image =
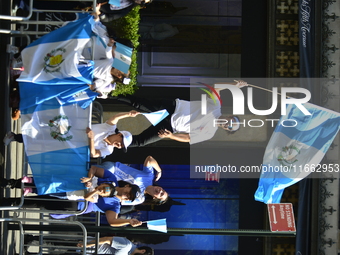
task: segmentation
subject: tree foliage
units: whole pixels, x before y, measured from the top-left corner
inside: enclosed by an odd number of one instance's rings
[[[112,95],[127,94],[133,94],[137,89],[137,76],[138,72],[137,69],[137,49],[139,45],[139,28],[140,16],[139,12],[140,6],[138,5],[132,9],[129,14],[121,18],[114,21],[110,24],[115,31],[118,37],[128,39],[134,44],[134,48],[131,59],[131,65],[129,70],[130,72],[130,78],[131,80],[129,84],[125,84],[119,83],[116,84],[116,90],[112,91]]]

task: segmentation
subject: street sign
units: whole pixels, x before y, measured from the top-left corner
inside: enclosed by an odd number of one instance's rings
[[[268,214],[269,214],[270,228],[272,232],[280,231],[291,232],[296,232],[295,222],[293,210],[293,207],[291,203],[277,203],[275,204],[267,204]]]
[[[205,180],[208,181],[214,181],[219,182],[220,180],[220,172],[210,173],[212,172],[206,172],[205,176]]]

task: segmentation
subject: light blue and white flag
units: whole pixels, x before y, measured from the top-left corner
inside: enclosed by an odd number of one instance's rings
[[[26,47],[21,53],[23,62],[24,70],[17,81],[24,82],[32,82],[38,84],[45,84],[49,85],[62,84],[73,84],[75,87],[78,84],[91,84],[92,80],[88,79],[88,76],[83,74],[78,65],[79,59],[84,46],[90,41],[94,20],[91,15],[86,15],[85,17],[68,23],[64,26],[38,39]]]
[[[121,3],[120,4],[120,0],[109,0],[109,4],[113,5],[117,7],[120,7]]]
[[[259,182],[259,186],[255,193],[255,200],[267,203],[279,203],[285,188],[294,184],[307,176],[315,170],[327,151],[338,132],[340,127],[340,113],[307,103],[303,105],[312,115],[305,115],[294,105],[289,105],[287,109],[287,114],[280,119],[279,123],[284,123],[285,126],[281,125],[277,125],[267,146],[263,160],[262,171]]]
[[[169,115],[168,111],[166,109],[158,111],[149,113],[142,113],[151,123],[154,127],[155,126]]]
[[[84,185],[80,182],[80,178],[87,175],[88,164],[89,160],[88,138],[86,133],[86,129],[90,124],[90,119],[91,107],[83,109],[77,104],[71,104],[65,103],[62,107],[57,99],[53,98],[33,107],[23,110],[21,115],[22,123],[22,131],[25,150],[34,178],[37,189],[39,194],[57,193],[76,190],[83,189]]]
[[[80,107],[84,109],[86,108],[97,98],[98,94],[98,93],[91,91],[90,88],[86,88],[88,89],[81,91],[77,93],[72,93],[72,95],[61,95],[57,97],[56,98],[60,104],[61,105],[73,103],[77,103]]]
[[[123,72],[124,73],[128,73],[131,63],[132,49],[133,51],[133,49],[117,42],[116,41],[115,57],[114,62],[112,66],[117,69]]]
[[[80,103],[82,108],[86,108],[98,95],[98,93],[92,92],[87,84],[82,85],[84,86],[73,87],[73,84],[67,84],[50,86],[27,82],[20,82],[19,84],[20,98],[21,96],[20,106],[20,110],[22,111],[31,107],[35,107],[35,106],[53,98],[58,98],[60,105],[67,103]]]
[[[158,231],[160,232],[167,233],[167,228],[166,219],[161,219],[157,220],[153,220],[147,221],[147,225],[148,229]]]

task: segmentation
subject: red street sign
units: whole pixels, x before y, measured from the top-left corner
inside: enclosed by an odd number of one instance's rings
[[[220,178],[220,172],[215,173],[207,172],[206,172],[205,176],[205,180],[208,181],[215,181],[219,182]]]
[[[291,231],[292,232],[296,232],[295,222],[293,210],[293,207],[291,203],[279,203],[275,204],[267,204],[267,207],[269,215],[270,227],[272,232],[277,231],[283,231],[287,232]]]

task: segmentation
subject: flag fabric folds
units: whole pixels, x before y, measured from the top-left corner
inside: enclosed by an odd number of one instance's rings
[[[89,160],[88,143],[88,138],[85,130],[90,124],[90,119],[91,107],[83,109],[77,104],[70,104],[66,103],[61,106],[57,99],[53,98],[30,108],[23,110],[21,115],[22,121],[22,131],[25,150],[34,178],[37,189],[39,194],[57,193],[76,190],[83,189],[84,185],[80,182],[80,178],[87,175],[88,164]]]
[[[168,113],[166,109],[150,113],[142,113],[151,123],[154,127],[155,126],[170,114]]]
[[[20,110],[28,109],[42,103],[47,100],[58,98],[58,100],[61,105],[67,102],[70,103],[81,103],[83,108],[86,108],[90,102],[87,102],[87,104],[84,104],[85,94],[92,102],[98,95],[98,93],[92,92],[87,84],[82,85],[84,86],[74,87],[73,88],[73,84],[69,84],[50,86],[38,84],[27,82],[20,82],[19,85],[21,98],[20,103]]]
[[[64,26],[38,39],[25,48],[22,53],[23,64],[25,68],[19,79],[20,105],[22,124],[22,132],[25,149],[39,195],[64,192],[83,189],[84,185],[80,182],[80,178],[87,175],[88,164],[89,160],[88,139],[85,129],[90,125],[91,107],[88,107],[98,94],[91,91],[88,85],[93,83],[93,61],[85,61],[79,62],[83,48],[91,39],[94,22],[93,17],[87,14],[80,14],[80,19],[68,23]]]
[[[78,64],[81,53],[84,47],[90,40],[94,21],[93,16],[87,15],[77,20],[70,22],[66,25],[40,38],[29,45],[23,50],[21,54],[24,66],[24,70],[17,81],[51,85],[60,84],[78,84],[82,85],[86,84],[90,84],[93,82],[87,76],[82,74]]]
[[[98,95],[98,93],[91,91],[90,88],[87,88],[87,89],[71,95],[64,96],[60,96],[56,97],[56,98],[60,104],[61,105],[67,104],[74,103],[78,104],[81,108],[85,109],[86,108],[95,100]]]
[[[98,94],[90,90],[88,84],[73,80],[68,80],[68,83],[64,83],[60,84],[55,81],[58,79],[55,79],[53,84],[42,84],[30,82],[19,82],[20,92],[21,95],[20,108],[21,111],[39,104],[45,101],[53,98],[58,97],[60,104],[67,102],[71,102],[72,99],[79,97],[80,94],[86,94],[94,101]],[[93,73],[94,65],[92,61],[90,61],[89,64],[78,65],[78,70],[82,76],[84,78],[91,83],[93,79]],[[89,104],[83,104],[83,108]],[[75,102],[80,100],[74,100]]]
[[[338,132],[340,127],[340,113],[307,103],[303,105],[312,115],[305,115],[294,105],[289,105],[287,109],[287,115],[283,116],[276,127],[266,148],[262,166],[262,170],[258,188],[255,193],[255,200],[267,203],[279,203],[285,188],[296,183],[310,174],[317,168]]]
[[[116,42],[115,57],[114,62],[112,66],[117,69],[123,72],[124,73],[128,73],[131,63],[132,49],[133,51],[133,49],[124,45],[120,43]]]
[[[147,221],[147,225],[148,229],[157,231],[165,233],[167,233],[167,228],[166,219],[158,219],[160,220],[155,220]]]

